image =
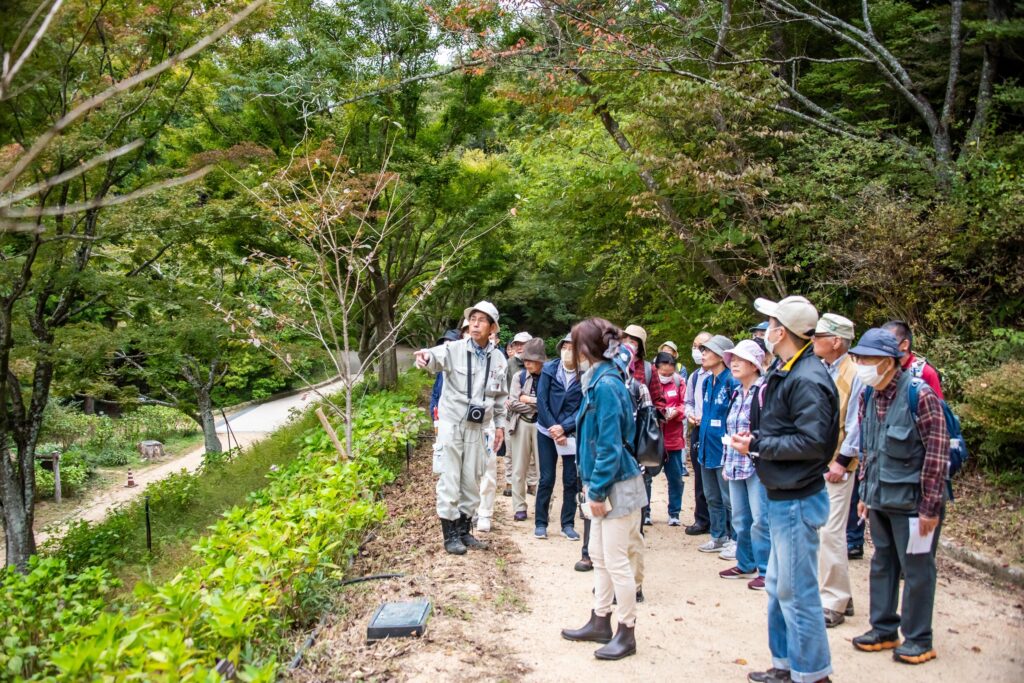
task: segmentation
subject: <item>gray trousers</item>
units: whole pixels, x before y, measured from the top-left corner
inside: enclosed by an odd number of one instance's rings
[[[440,460],[440,474],[436,487],[437,502],[436,507],[438,516],[443,519],[456,520],[462,515],[473,517],[481,503],[480,482],[487,466],[487,452],[484,427],[477,425],[453,424],[440,422],[437,440],[441,447]]]
[[[907,554],[910,515],[880,512],[873,509],[869,512],[870,530],[875,549],[870,568],[870,623],[873,628],[885,634],[896,634],[899,628],[907,641],[926,647],[932,647],[932,618],[937,575],[935,557],[942,523],[941,519],[934,536],[931,553]],[[898,613],[901,570],[904,577],[902,596],[902,614]]]

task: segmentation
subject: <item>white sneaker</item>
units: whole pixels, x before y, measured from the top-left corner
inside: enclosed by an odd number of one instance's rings
[[[682,526],[678,517],[670,517],[668,522],[668,526],[672,526],[675,527]]]
[[[727,542],[719,555],[720,560],[734,561],[736,557],[737,543],[734,541]]]
[[[491,532],[491,522],[490,518],[480,517],[477,522],[476,526],[476,530],[482,532]]]
[[[698,551],[706,553],[720,553],[724,548],[727,542],[724,540],[718,540],[712,539],[698,547]]]

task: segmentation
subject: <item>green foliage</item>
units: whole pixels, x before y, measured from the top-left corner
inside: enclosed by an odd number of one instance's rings
[[[964,400],[959,406],[967,435],[977,447],[978,460],[981,465],[992,472],[1024,474],[1024,362],[1012,361],[998,366],[969,380],[964,387]]]
[[[63,451],[62,476],[69,457],[87,460],[90,472],[93,467],[113,467],[126,465],[137,461],[137,444],[143,440],[150,439],[165,442],[175,438],[192,435],[197,432],[196,423],[179,411],[165,406],[143,406],[118,418],[112,418],[102,415],[88,415],[58,401],[52,401],[46,408],[42,430],[44,438],[55,440]],[[48,485],[52,491],[52,478]]]
[[[88,568],[76,573],[69,571],[64,559],[35,556],[30,559],[27,575],[20,575],[10,568],[0,572],[0,611],[3,617],[0,627],[3,646],[0,650],[0,680],[31,679],[49,670],[48,656],[74,641],[82,628],[98,618],[106,607],[109,595],[119,584],[105,569],[98,567]]]
[[[386,509],[375,497],[382,486],[394,478],[398,465],[388,465],[425,424],[420,411],[408,404],[428,383],[420,373],[404,377],[397,392],[369,392],[359,399],[356,433],[357,457],[342,463],[311,420],[295,426],[303,436],[300,456],[263,474],[270,483],[249,495],[245,503],[228,509],[193,548],[196,560],[165,583],[139,582],[131,596],[109,605],[101,597],[116,585],[106,568],[119,543],[127,543],[136,506],[124,507],[98,526],[77,525],[52,559],[35,560],[27,575],[5,574],[0,612],[12,627],[1,663],[0,680],[17,677],[66,681],[120,678],[126,672],[147,680],[171,675],[182,681],[211,681],[210,668],[223,656],[245,670],[244,680],[275,681],[279,659],[291,644],[285,636],[292,625],[308,623],[323,603],[325,591],[342,576],[344,561],[356,551],[366,528],[382,520]],[[227,469],[248,459],[248,455],[196,475],[182,473],[147,488],[152,507],[160,516],[191,508],[200,500],[207,479],[221,480]],[[40,623],[27,624],[39,612],[46,619]],[[76,605],[59,613],[56,604]],[[62,594],[54,590],[54,582],[64,585]],[[296,438],[293,428],[287,442]]]

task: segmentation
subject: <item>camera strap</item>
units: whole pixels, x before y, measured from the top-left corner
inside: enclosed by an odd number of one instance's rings
[[[467,397],[470,404],[473,402],[473,373],[472,369],[473,363],[473,352],[467,348]],[[484,397],[486,397],[486,386],[491,360],[491,355],[489,352],[486,357],[485,372]]]

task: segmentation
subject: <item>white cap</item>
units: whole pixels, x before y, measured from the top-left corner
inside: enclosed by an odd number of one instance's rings
[[[499,314],[497,308],[491,302],[485,301],[481,301],[471,307],[469,307],[464,310],[464,319],[468,321],[474,311],[482,312],[489,316],[494,323],[498,323],[499,319]]]
[[[785,327],[801,338],[807,339],[812,336],[819,320],[817,309],[805,298],[801,296],[789,296],[777,302],[762,298],[757,298],[754,303],[755,309],[765,316],[776,319]]]
[[[534,338],[529,332],[522,331],[515,334],[512,340],[513,343],[524,343]]]

